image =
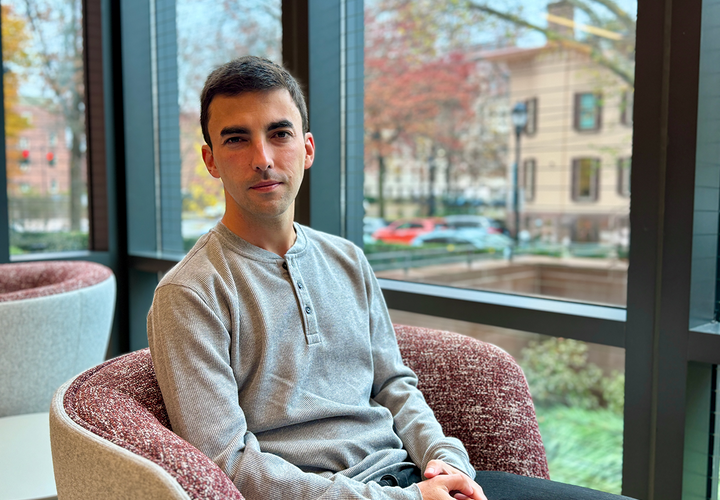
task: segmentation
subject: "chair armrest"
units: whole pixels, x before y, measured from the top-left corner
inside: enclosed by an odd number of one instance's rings
[[[70,419],[83,428],[99,437],[125,449],[158,465],[172,476],[192,499],[220,498],[242,500],[242,496],[227,475],[206,455],[171,431],[167,413],[157,383],[150,353],[147,348],[108,361],[80,375],[68,386],[63,398],[62,407]]]

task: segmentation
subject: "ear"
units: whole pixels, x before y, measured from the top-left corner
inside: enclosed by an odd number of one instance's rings
[[[306,150],[304,169],[309,169],[312,165],[314,161],[315,152],[315,148],[314,139],[312,133],[308,132],[305,135],[305,152]]]
[[[220,174],[215,163],[213,153],[211,148],[206,144],[202,146],[202,154],[203,160],[209,173],[215,178],[220,178]]]

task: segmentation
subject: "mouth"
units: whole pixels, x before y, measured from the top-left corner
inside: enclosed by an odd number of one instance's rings
[[[250,187],[250,189],[258,191],[269,191],[273,190],[278,187],[283,183],[279,181],[269,180],[266,181],[262,181],[255,184]]]

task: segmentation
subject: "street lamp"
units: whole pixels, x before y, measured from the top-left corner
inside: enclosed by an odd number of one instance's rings
[[[515,161],[513,169],[513,200],[514,222],[515,236],[516,244],[519,244],[519,230],[520,226],[519,207],[519,175],[518,175],[520,160],[520,137],[527,123],[528,116],[526,104],[523,102],[517,102],[514,107],[511,114],[515,132]]]

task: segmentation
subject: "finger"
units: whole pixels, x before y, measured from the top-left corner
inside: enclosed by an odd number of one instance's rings
[[[431,460],[428,464],[424,473],[424,476],[428,479],[435,477],[442,474],[453,474],[458,472],[456,469],[448,465],[444,462],[440,460]]]
[[[430,479],[442,473],[442,463],[437,460],[431,460],[426,467],[424,474],[425,478]]]
[[[434,479],[440,482],[449,493],[457,494],[461,494],[467,497],[475,499],[478,498],[482,499],[484,497],[477,497],[476,493],[483,490],[475,482],[465,475],[457,474],[452,474],[448,475],[439,475]]]

